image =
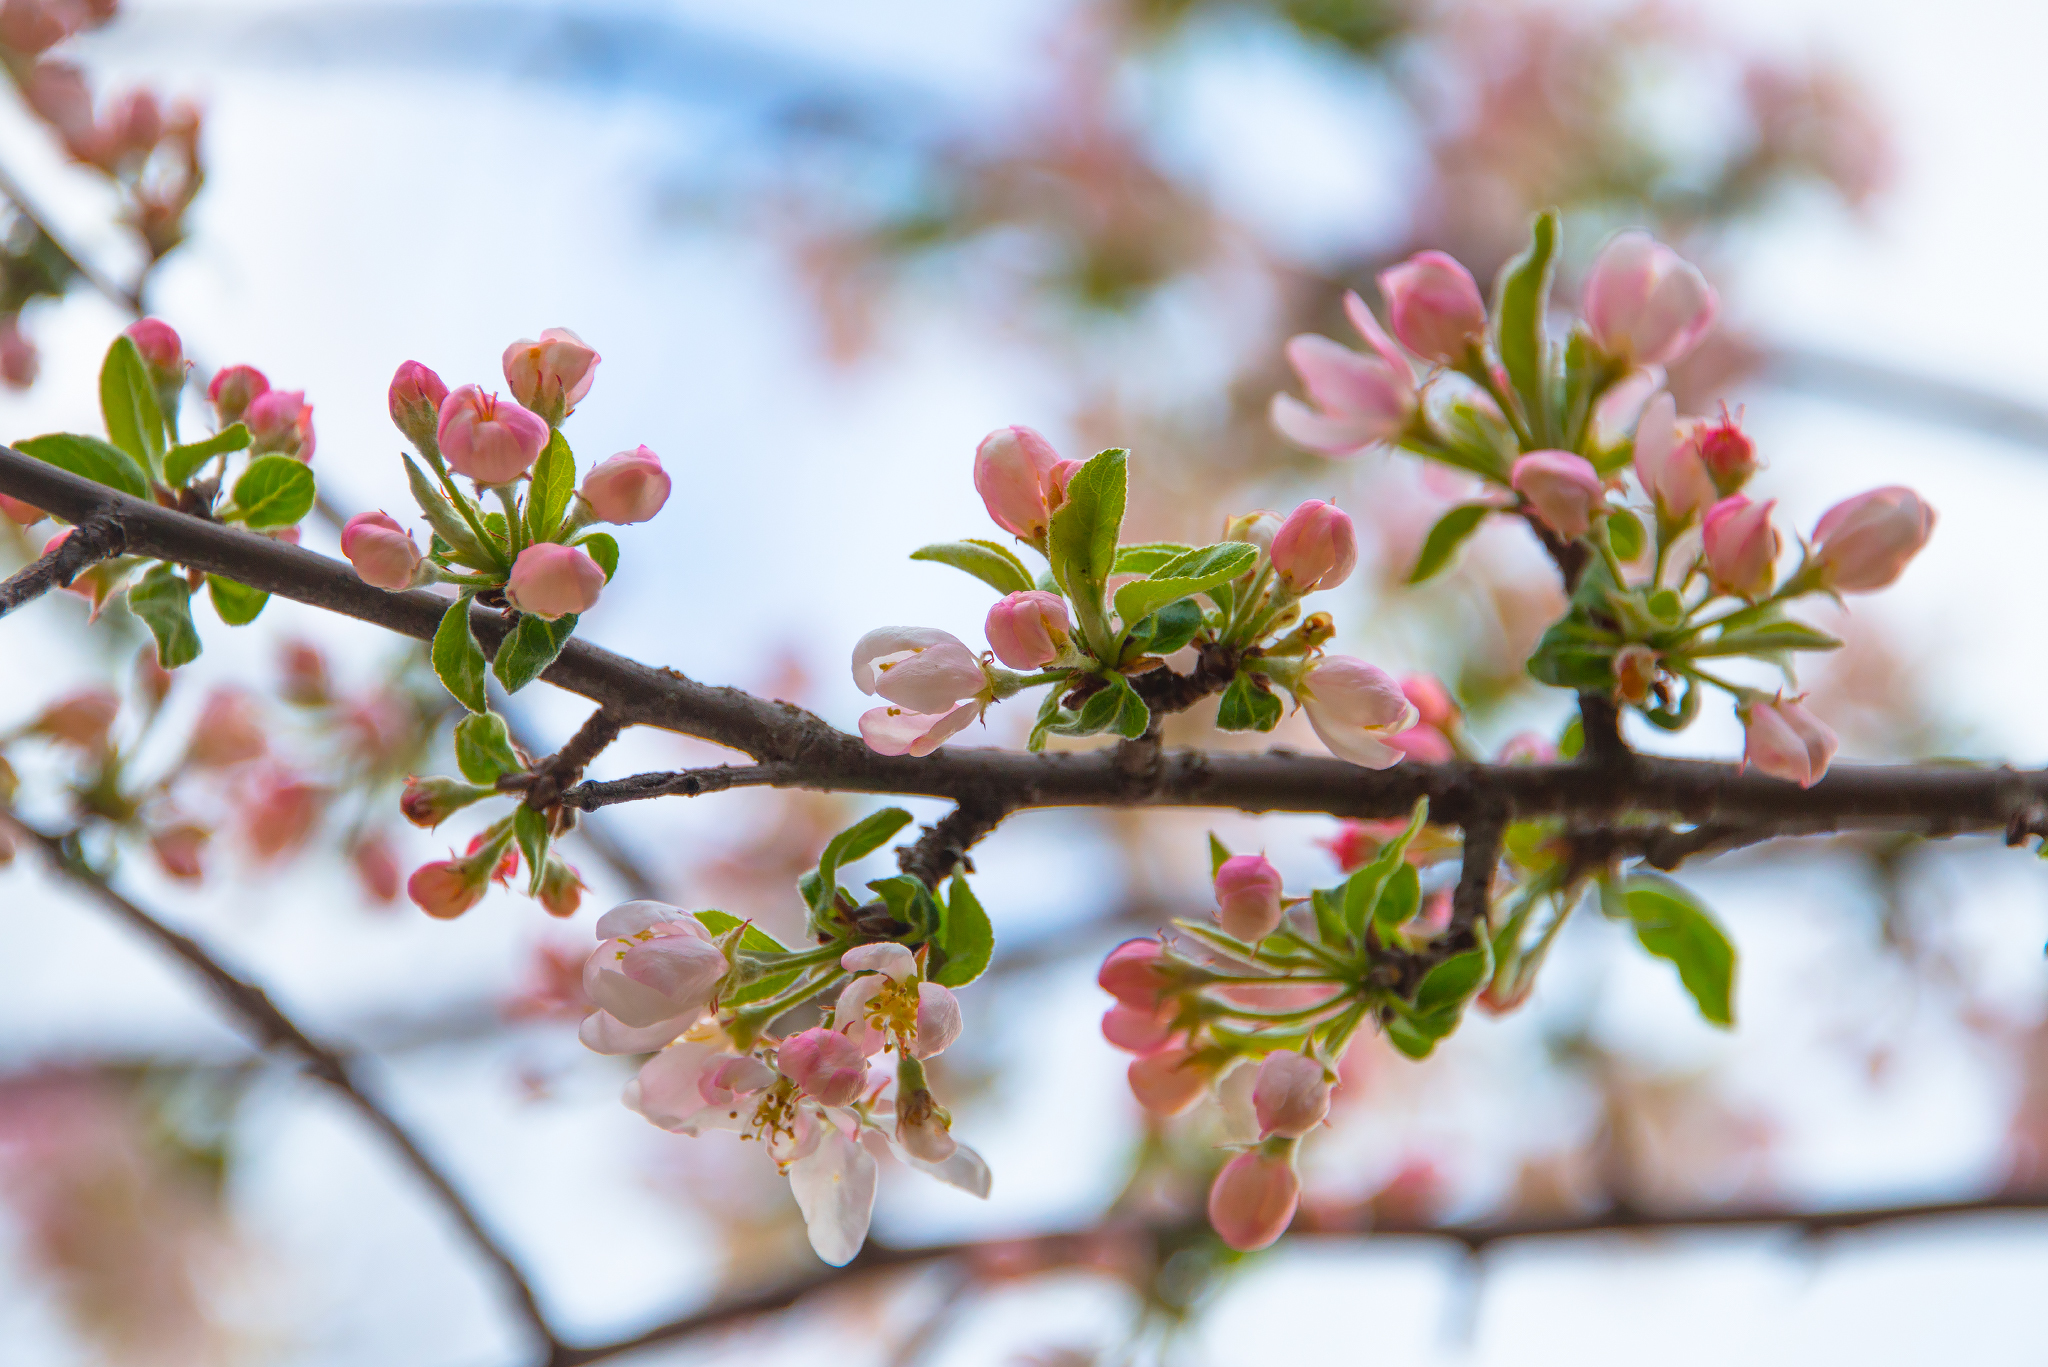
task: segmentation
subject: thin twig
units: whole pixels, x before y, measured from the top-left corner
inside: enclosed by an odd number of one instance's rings
[[[742,787],[781,785],[786,777],[782,766],[769,764],[741,766],[723,765],[682,771],[645,773],[611,781],[582,783],[561,794],[562,805],[587,811],[621,803],[667,796],[695,797]]]
[[[495,1269],[504,1290],[552,1363],[560,1357],[561,1346],[523,1272],[463,1195],[399,1120],[376,1099],[340,1053],[314,1040],[270,999],[261,987],[228,969],[198,941],[168,926],[115,889],[88,866],[63,839],[24,823],[9,810],[5,817],[41,849],[56,870],[134,930],[185,964],[264,1047],[294,1054],[310,1074],[335,1089],[368,1125],[380,1133],[454,1220],[481,1257]]]
[[[973,871],[968,852],[1007,816],[1007,809],[1001,802],[963,801],[950,813],[926,828],[916,841],[898,850],[898,865],[901,872],[918,877],[929,887],[935,887],[957,868]]]
[[[66,586],[80,573],[91,566],[121,553],[124,547],[121,527],[109,517],[87,518],[53,549],[0,584],[0,617],[54,589]]]

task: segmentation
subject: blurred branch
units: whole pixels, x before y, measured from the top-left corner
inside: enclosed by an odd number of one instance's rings
[[[561,1347],[522,1271],[438,1165],[424,1152],[411,1134],[368,1090],[343,1056],[311,1038],[255,984],[226,968],[202,944],[163,923],[115,889],[88,865],[68,841],[26,824],[10,810],[0,812],[43,852],[53,868],[135,931],[177,959],[202,980],[210,992],[266,1047],[295,1055],[311,1075],[335,1089],[368,1125],[382,1135],[460,1228],[478,1253],[493,1267],[508,1296],[552,1362],[560,1358]]]
[[[117,307],[132,314],[140,315],[144,308],[141,284],[132,290],[121,287],[104,274],[84,255],[73,248],[53,227],[50,219],[39,210],[4,164],[0,164],[0,195],[49,242],[79,276]]]
[[[1804,346],[1775,344],[1764,347],[1762,377],[1779,388],[1822,396],[1861,407],[1948,425],[2048,451],[2048,409],[1976,386],[1930,376],[1920,372]]]

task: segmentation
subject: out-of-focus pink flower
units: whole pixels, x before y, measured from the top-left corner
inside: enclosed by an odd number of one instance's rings
[[[437,432],[438,448],[451,469],[485,487],[506,484],[526,475],[551,438],[547,422],[525,408],[507,402],[475,385],[465,385],[449,392],[440,404]]]
[[[106,687],[90,687],[62,697],[46,707],[29,728],[34,733],[90,753],[98,753],[106,749],[110,730],[119,714],[120,702],[118,694]]]
[[[1558,758],[1555,743],[1543,736],[1533,733],[1519,733],[1503,743],[1496,756],[1496,762],[1501,764],[1524,763],[1552,763]]]
[[[585,478],[581,491],[599,520],[610,524],[627,525],[648,521],[659,513],[670,495],[672,483],[655,452],[643,445],[600,461]]]
[[[528,547],[515,559],[505,591],[506,600],[519,611],[550,621],[566,614],[586,613],[598,600],[605,583],[604,571],[587,553],[578,548],[545,541]]]
[[[1708,510],[1702,526],[1703,548],[1710,576],[1717,589],[1755,601],[1771,592],[1780,545],[1779,535],[1770,521],[1776,500],[1755,503],[1739,493],[1722,500]]]
[[[1930,539],[1937,514],[1913,490],[1900,486],[1890,486],[1859,494],[1836,505],[1823,515],[1814,532],[1815,560],[1822,569],[1826,586],[1841,592],[1869,592],[1889,586]]]
[[[201,854],[212,832],[194,823],[185,822],[152,831],[149,838],[152,851],[159,865],[167,875],[176,880],[186,882],[200,882],[204,876]]]
[[[1724,402],[1719,420],[1711,422],[1701,420],[1691,433],[1691,443],[1720,494],[1724,496],[1735,493],[1747,483],[1757,468],[1754,442],[1741,430],[1739,414],[1731,417]]]
[[[251,695],[238,687],[220,686],[209,693],[193,730],[187,753],[187,763],[204,768],[224,769],[262,758],[268,751],[266,728],[260,710]]]
[[[1604,500],[1604,488],[1600,476],[1590,462],[1574,453],[1558,450],[1531,451],[1516,460],[1509,473],[1512,487],[1530,502],[1543,523],[1568,540],[1585,535]]]
[[[973,473],[974,483],[992,520],[1026,542],[1038,542],[1045,536],[1051,515],[1050,484],[1061,459],[1050,443],[1034,429],[1011,425],[989,433],[976,448]],[[1063,499],[1065,480],[1059,482]]]
[[[416,360],[407,360],[398,367],[388,389],[388,410],[394,425],[418,446],[425,447],[435,440],[441,404],[450,392],[436,372]]]
[[[24,58],[34,57],[67,38],[83,25],[86,15],[80,6],[67,0],[0,0],[0,46]]]
[[[287,701],[304,706],[316,706],[331,700],[332,694],[330,675],[326,659],[319,647],[304,639],[295,639],[285,643],[281,650],[281,694]]]
[[[1744,762],[1768,774],[1809,787],[1824,777],[1839,743],[1834,731],[1801,705],[1800,698],[1786,699],[1781,696],[1770,700],[1753,699],[1737,709],[1745,727]]]
[[[372,832],[357,840],[350,848],[349,857],[363,890],[374,900],[385,903],[395,900],[401,889],[401,870],[396,852],[387,838],[379,832]]]
[[[1357,560],[1356,534],[1352,519],[1333,502],[1308,499],[1289,515],[1275,533],[1269,552],[1273,566],[1284,584],[1298,593],[1334,588],[1347,580]]]
[[[1685,525],[1702,509],[1715,502],[1719,494],[1696,444],[1682,432],[1676,420],[1675,400],[1669,393],[1659,393],[1647,406],[1636,428],[1633,459],[1639,482],[1670,524]]]
[[[1008,594],[991,608],[985,623],[985,634],[999,660],[1013,669],[1036,670],[1052,663],[1063,653],[1072,630],[1066,601],[1056,594],[1038,589]]]
[[[1357,353],[1330,339],[1314,334],[1301,334],[1289,340],[1285,353],[1314,405],[1305,404],[1288,394],[1275,394],[1269,419],[1281,434],[1306,449],[1328,456],[1351,456],[1398,439],[1411,423],[1419,407],[1418,390],[1408,361],[1382,330],[1356,292],[1345,295],[1346,313],[1376,354]]]
[[[38,354],[34,344],[20,329],[18,314],[0,314],[0,382],[15,390],[25,390],[33,384],[39,368]],[[14,513],[12,508],[29,506],[5,499],[11,515],[19,522],[33,521]]]
[[[1214,875],[1214,889],[1218,902],[1217,919],[1224,932],[1245,943],[1257,943],[1278,928],[1282,915],[1282,878],[1279,870],[1262,855],[1235,855],[1225,860]]]
[[[1400,682],[1401,693],[1416,707],[1418,724],[1443,730],[1449,728],[1456,720],[1459,714],[1458,706],[1440,679],[1433,674],[1417,672],[1403,676]]]
[[[621,904],[603,915],[596,929],[601,942],[585,965],[584,988],[589,999],[624,1025],[637,1028],[702,1012],[729,966],[698,919],[674,907],[643,899]]]
[[[305,845],[324,808],[325,791],[287,771],[275,770],[261,774],[243,805],[244,834],[252,852],[262,861],[275,861],[293,854]]]
[[[1162,1116],[1178,1116],[1191,1108],[1205,1092],[1211,1079],[1207,1071],[1192,1064],[1192,1052],[1183,1046],[1175,1046],[1134,1060],[1128,1067],[1127,1078],[1132,1094],[1146,1110]]]
[[[542,417],[551,426],[559,424],[589,392],[601,357],[569,329],[551,328],[543,331],[539,340],[522,339],[509,345],[503,356],[503,370],[508,387],[520,405]]]
[[[1306,669],[1295,692],[1314,730],[1334,755],[1366,768],[1385,769],[1402,760],[1403,752],[1389,744],[1387,738],[1413,727],[1419,714],[1390,675],[1370,664],[1347,656],[1325,656]]]
[[[47,516],[40,508],[0,493],[0,513],[4,513],[10,520],[21,526],[29,526]]]
[[[1220,1238],[1235,1250],[1250,1251],[1265,1248],[1277,1240],[1291,1222],[1299,1202],[1300,1182],[1287,1155],[1268,1154],[1263,1147],[1235,1155],[1220,1171],[1209,1193],[1208,1206],[1209,1221]]]
[[[849,1105],[863,1093],[868,1075],[868,1059],[854,1042],[837,1030],[817,1026],[786,1039],[777,1051],[778,1068],[804,1092],[827,1106]]]
[[[1110,952],[1098,972],[1098,985],[1125,1006],[1150,1013],[1158,1010],[1165,992],[1172,986],[1172,981],[1160,967],[1163,951],[1161,941],[1151,938],[1139,938],[1124,942]]]
[[[1417,725],[1387,738],[1387,743],[1410,759],[1420,763],[1443,763],[1455,758],[1455,750],[1449,739],[1441,732],[1432,727]]]
[[[1716,295],[1699,271],[1667,246],[1642,230],[1627,230],[1610,239],[1597,258],[1585,286],[1584,317],[1595,341],[1608,356],[1641,366],[1667,366],[1690,352],[1712,326],[1718,307]]]
[[[254,397],[240,416],[252,435],[250,451],[257,454],[276,452],[292,456],[302,461],[311,461],[315,447],[311,405],[304,402],[304,391],[283,391],[272,389]]]
[[[1252,1099],[1263,1139],[1276,1135],[1298,1139],[1323,1122],[1330,1108],[1331,1084],[1322,1063],[1299,1052],[1282,1050],[1268,1054],[1258,1067]]]
[[[394,591],[409,588],[424,558],[408,532],[384,511],[360,513],[349,519],[341,534],[341,550],[362,580],[376,587]]]
[[[914,1057],[921,1059],[936,1057],[956,1042],[963,1028],[963,1020],[957,997],[946,987],[936,982],[919,982],[915,1032],[910,1051]]]
[[[1387,304],[1390,326],[1395,336],[1414,354],[1441,364],[1455,364],[1463,360],[1474,345],[1483,341],[1487,321],[1485,304],[1471,273],[1452,257],[1440,251],[1425,250],[1380,274],[1379,283]]]
[[[269,391],[270,385],[264,374],[253,366],[235,365],[219,371],[208,386],[208,398],[215,408],[219,423],[223,427],[243,419],[245,412],[253,401]]]
[[[1101,1030],[1108,1043],[1121,1050],[1141,1056],[1157,1052],[1180,1038],[1172,1025],[1172,1011],[1152,1011],[1117,1003],[1102,1016]]]

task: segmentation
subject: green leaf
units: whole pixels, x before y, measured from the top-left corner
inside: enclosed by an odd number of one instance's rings
[[[1732,1001],[1736,961],[1734,946],[1717,920],[1682,884],[1654,875],[1639,872],[1623,882],[1622,903],[1645,950],[1672,963],[1703,1018],[1713,1024],[1727,1028],[1733,1025]]]
[[[1438,1037],[1424,1032],[1418,1028],[1406,1017],[1395,1015],[1386,1020],[1385,1030],[1388,1040],[1404,1055],[1415,1060],[1423,1059],[1433,1051]]]
[[[222,513],[223,520],[239,520],[252,529],[271,529],[295,526],[313,509],[316,496],[315,479],[310,469],[296,458],[271,453],[254,459],[233,486],[234,507]]]
[[[1632,561],[1643,552],[1645,541],[1645,530],[1641,521],[1634,512],[1627,509],[1618,509],[1608,515],[1606,526],[1611,546],[1618,559],[1624,562]]]
[[[1843,645],[1840,640],[1800,622],[1785,619],[1765,622],[1722,634],[1710,644],[1688,648],[1686,653],[1696,658],[1790,650],[1833,650]]]
[[[190,611],[191,588],[184,575],[165,564],[157,563],[128,589],[128,604],[131,611],[148,625],[156,641],[159,664],[166,669],[176,669],[199,656],[201,645]]]
[[[1258,687],[1250,672],[1239,672],[1226,688],[1219,702],[1216,724],[1220,730],[1270,732],[1281,720],[1284,709],[1280,699],[1268,689]]]
[[[1126,739],[1135,740],[1142,738],[1149,727],[1151,718],[1148,704],[1125,682],[1122,689],[1122,704],[1115,723],[1115,730]]]
[[[1208,839],[1212,870],[1212,879],[1219,873],[1223,864],[1231,857],[1231,853],[1214,833],[1210,831]]]
[[[1027,752],[1036,753],[1043,751],[1047,736],[1053,727],[1060,722],[1062,716],[1061,699],[1067,690],[1065,684],[1061,683],[1049,688],[1043,698],[1032,729],[1027,739]]]
[[[963,987],[979,977],[991,960],[994,944],[993,930],[988,916],[963,877],[956,875],[950,880],[937,947],[944,953],[943,964],[929,976],[931,980],[950,988]]]
[[[572,452],[561,431],[557,428],[531,470],[526,509],[529,538],[532,542],[551,541],[561,526],[575,490],[576,468]]]
[[[1514,393],[1518,396],[1533,435],[1544,441],[1554,425],[1549,411],[1548,346],[1544,328],[1558,242],[1559,220],[1556,209],[1543,211],[1533,223],[1531,247],[1504,267],[1496,285],[1495,312],[1497,349]]]
[[[1344,930],[1353,940],[1362,939],[1365,927],[1380,921],[1377,910],[1389,881],[1397,869],[1406,868],[1405,856],[1410,843],[1426,822],[1429,808],[1427,798],[1420,798],[1412,809],[1410,821],[1401,833],[1381,847],[1374,858],[1347,879],[1343,889]],[[1414,914],[1412,906],[1402,921]]]
[[[596,532],[579,538],[575,544],[584,550],[603,571],[608,582],[614,577],[618,563],[619,551],[616,539],[608,533]]]
[[[246,625],[257,617],[266,605],[270,594],[217,575],[209,574],[207,578],[209,594],[216,613],[225,624],[232,626]]]
[[[111,442],[145,469],[154,472],[162,469],[166,445],[163,416],[141,355],[133,340],[124,334],[117,336],[106,355],[100,375],[101,406]]]
[[[944,564],[963,571],[981,580],[1005,595],[1029,590],[1034,586],[1029,572],[1016,555],[995,543],[971,539],[927,545],[912,553],[909,559]]]
[[[807,903],[815,913],[822,913],[828,909],[837,890],[838,871],[841,866],[855,861],[877,850],[913,819],[905,809],[890,807],[873,813],[834,836],[821,854],[817,868],[807,879],[815,879],[815,885],[804,889]]]
[[[252,441],[247,427],[238,421],[211,438],[194,443],[172,446],[165,455],[163,463],[165,482],[175,488],[182,488],[200,468],[215,456],[245,449]]]
[[[1557,745],[1558,756],[1562,760],[1576,759],[1583,749],[1584,739],[1583,723],[1580,717],[1573,715],[1562,729]]]
[[[551,622],[529,614],[521,614],[516,628],[501,642],[492,664],[492,670],[508,693],[516,693],[533,681],[555,660],[573,633],[577,619],[576,614],[566,614]]]
[[[1317,889],[1311,893],[1311,904],[1320,937],[1327,946],[1334,948],[1345,946],[1347,939],[1343,910],[1334,892]]]
[[[402,455],[412,496],[432,530],[447,546],[456,560],[477,569],[504,571],[506,560],[484,547],[468,524],[410,455]]]
[[[1408,579],[1409,584],[1419,584],[1433,577],[1447,567],[1457,550],[1479,527],[1488,514],[1499,510],[1495,505],[1475,502],[1455,506],[1442,515],[1432,527]]]
[[[150,495],[149,480],[142,466],[125,452],[95,437],[64,433],[56,433],[21,440],[15,444],[19,451],[76,475],[138,498],[148,499]]]
[[[893,919],[907,928],[907,937],[916,942],[927,941],[936,937],[942,927],[943,911],[922,880],[910,874],[900,874],[885,878],[869,881],[866,886],[884,903]]]
[[[1493,968],[1490,937],[1483,934],[1479,936],[1480,947],[1452,957],[1432,968],[1417,987],[1414,1003],[1418,1015],[1432,1015],[1448,1008],[1461,1007],[1491,976]]]
[[[1250,543],[1224,542],[1181,555],[1161,566],[1150,578],[1127,583],[1116,591],[1114,600],[1116,612],[1127,628],[1171,603],[1189,597],[1234,578],[1247,571],[1258,559],[1259,549]]]
[[[1194,549],[1182,543],[1159,542],[1121,546],[1116,553],[1113,569],[1113,573],[1152,575],[1162,566]]]
[[[1420,906],[1419,874],[1414,866],[1404,861],[1384,881],[1372,911],[1371,919],[1382,940],[1389,941],[1399,928],[1414,917]]]
[[[1114,570],[1118,539],[1125,510],[1127,452],[1111,448],[1090,459],[1069,481],[1066,500],[1051,518],[1048,544],[1053,574],[1071,599],[1093,598]]]
[[[508,727],[503,717],[487,711],[468,715],[456,725],[454,732],[455,751],[460,770],[470,782],[481,785],[492,785],[500,776],[525,772],[526,768],[511,743]]]
[[[529,871],[528,896],[538,895],[551,835],[549,818],[542,812],[522,802],[514,811],[513,826],[516,839]]]
[[[1167,655],[1189,644],[1200,632],[1204,624],[1203,611],[1192,599],[1181,599],[1145,618],[1132,629],[1123,652],[1124,663],[1146,655]]]
[[[788,948],[755,924],[748,924],[739,941],[739,948],[745,951],[768,954],[789,952]],[[709,909],[692,913],[715,938],[742,924],[741,918],[720,910]]]
[[[486,713],[485,678],[488,664],[470,623],[470,596],[465,594],[458,598],[445,612],[432,642],[431,659],[435,672],[452,696],[472,713]]]

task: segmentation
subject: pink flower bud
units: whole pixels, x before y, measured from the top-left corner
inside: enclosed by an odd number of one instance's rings
[[[831,1028],[813,1027],[785,1040],[777,1051],[778,1069],[805,1093],[827,1106],[845,1106],[857,1099],[864,1090],[868,1074],[868,1059],[849,1037]]]
[[[154,92],[146,88],[136,88],[115,99],[107,111],[102,136],[107,145],[102,155],[115,163],[129,159],[139,160],[148,157],[162,138],[165,130],[163,107]]]
[[[1222,540],[1251,543],[1269,555],[1283,521],[1277,513],[1267,510],[1257,510],[1253,512],[1226,517]]]
[[[1184,1046],[1176,1046],[1135,1060],[1128,1066],[1127,1077],[1131,1091],[1141,1106],[1157,1115],[1176,1116],[1190,1109],[1206,1091],[1211,1079],[1208,1071],[1192,1063],[1192,1052]]]
[[[67,38],[82,25],[86,17],[80,8],[63,0],[0,0],[0,46],[24,58],[34,57]]]
[[[1072,629],[1066,603],[1058,594],[1037,590],[1011,593],[992,607],[985,622],[985,635],[1000,661],[1016,670],[1035,670],[1055,662],[1064,651]]]
[[[1444,730],[1455,722],[1459,714],[1458,707],[1439,678],[1429,673],[1411,673],[1400,679],[1401,692],[1417,710],[1418,725]]]
[[[355,842],[349,850],[349,858],[363,890],[376,901],[387,903],[393,901],[401,891],[400,868],[396,854],[389,840],[380,833],[372,833]]]
[[[302,461],[310,461],[316,448],[312,420],[312,406],[304,402],[304,391],[267,390],[251,399],[240,416],[252,435],[250,451],[255,454],[276,452],[292,456]]]
[[[956,996],[943,985],[927,981],[918,983],[918,1003],[915,1032],[910,1053],[920,1059],[936,1057],[957,1040],[963,1027],[962,1015]]]
[[[1470,272],[1443,251],[1423,251],[1378,276],[1394,335],[1414,354],[1442,364],[1454,364],[1464,359],[1472,347],[1483,340],[1487,321],[1484,301]]]
[[[430,862],[416,870],[407,882],[407,892],[413,902],[424,912],[439,919],[452,919],[461,915],[482,899],[489,877],[476,877],[471,861],[450,859]]]
[[[1061,458],[1047,440],[1034,429],[1014,425],[990,432],[976,448],[973,481],[993,521],[1022,540],[1033,542],[1043,539],[1049,525],[1048,482]]]
[[[1263,1138],[1275,1135],[1298,1139],[1323,1122],[1330,1107],[1331,1084],[1322,1063],[1301,1053],[1283,1050],[1268,1054],[1259,1066],[1252,1098]]]
[[[1720,494],[1730,496],[1746,484],[1757,468],[1754,443],[1741,429],[1739,415],[1731,418],[1724,403],[1720,419],[1714,423],[1701,422],[1692,433],[1691,443]]]
[[[411,823],[424,829],[433,829],[457,811],[493,794],[494,789],[443,776],[408,777],[400,799],[400,812]]]
[[[1842,592],[1869,592],[1889,586],[1930,538],[1937,515],[1911,488],[1891,486],[1859,494],[1832,507],[1820,520],[1814,533],[1815,559],[1822,569],[1826,586]]]
[[[703,1061],[697,1079],[698,1095],[708,1106],[731,1106],[738,1097],[762,1090],[773,1082],[776,1073],[754,1055],[715,1054]]]
[[[25,390],[33,384],[39,368],[38,354],[32,341],[20,330],[18,314],[0,314],[0,382],[15,390]],[[9,505],[24,507],[29,505],[14,504],[14,500],[6,500]],[[21,517],[15,516],[15,521],[27,523]]]
[[[621,452],[597,464],[584,479],[581,493],[601,522],[625,525],[648,521],[660,511],[670,495],[671,481],[655,452],[643,445],[628,452]]]
[[[1173,1015],[1170,1010],[1155,1012],[1118,1003],[1110,1008],[1102,1017],[1101,1028],[1104,1037],[1113,1047],[1141,1056],[1161,1051],[1180,1037],[1173,1027]]]
[[[156,318],[144,318],[126,328],[125,333],[135,344],[145,365],[151,373],[151,379],[160,387],[168,382],[182,384],[187,365],[182,349],[181,339],[173,328]]]
[[[638,1028],[679,1017],[696,1018],[708,1004],[730,965],[693,917],[684,917],[651,925],[631,934],[607,938],[586,962],[583,981],[589,1000],[627,1026]]]
[[[517,402],[541,417],[551,426],[559,424],[588,393],[601,357],[570,330],[558,328],[544,330],[539,340],[522,339],[509,345],[502,358],[506,382]]]
[[[201,768],[224,769],[262,758],[268,751],[264,720],[251,696],[237,687],[217,687],[208,695],[193,730],[186,757],[188,763]]]
[[[603,570],[588,554],[578,548],[552,543],[537,543],[520,553],[512,568],[506,590],[507,601],[518,610],[547,620],[588,611],[598,600],[605,583]]]
[[[1287,1155],[1268,1154],[1263,1147],[1235,1155],[1220,1171],[1209,1193],[1208,1212],[1211,1225],[1226,1244],[1240,1251],[1252,1251],[1270,1246],[1283,1234],[1294,1216],[1300,1196],[1300,1183]]]
[[[287,701],[304,706],[318,706],[332,699],[332,690],[328,664],[319,648],[306,640],[293,640],[285,643],[281,651],[281,694]]]
[[[1269,417],[1277,431],[1303,448],[1328,456],[1353,456],[1373,446],[1397,441],[1413,421],[1420,403],[1411,364],[1380,328],[1372,314],[1355,292],[1345,295],[1346,313],[1371,347],[1374,355],[1359,354],[1321,335],[1301,334],[1289,340],[1285,353],[1313,404],[1305,404],[1288,394],[1275,394]]]
[[[1824,776],[1840,743],[1832,729],[1802,706],[1799,698],[1787,700],[1781,696],[1768,701],[1757,697],[1737,708],[1745,727],[1744,765],[1754,765],[1767,774],[1799,784],[1803,788],[1810,787]]]
[[[1048,517],[1059,510],[1067,501],[1069,485],[1072,479],[1086,464],[1082,460],[1062,459],[1055,463],[1046,477],[1044,487]]]
[[[98,753],[106,748],[110,731],[120,712],[120,698],[110,688],[92,687],[66,696],[49,705],[30,726],[30,732],[90,753]]]
[[[1719,496],[1695,441],[1686,437],[1675,420],[1675,400],[1667,393],[1658,393],[1646,407],[1635,431],[1633,461],[1638,480],[1669,523],[1682,526]]]
[[[1290,514],[1275,533],[1270,550],[1271,561],[1282,582],[1297,593],[1334,588],[1350,576],[1358,558],[1353,520],[1333,502],[1309,499]]]
[[[1394,680],[1379,668],[1351,657],[1325,656],[1305,671],[1295,691],[1313,729],[1334,755],[1366,768],[1383,769],[1401,761],[1403,752],[1387,743],[1387,738],[1413,727],[1418,714]]]
[[[474,385],[465,385],[450,392],[440,405],[436,441],[451,469],[483,486],[506,484],[526,474],[550,440],[548,423],[526,409],[506,402]]]
[[[208,389],[208,398],[215,408],[220,425],[224,427],[242,419],[251,402],[269,391],[270,385],[263,373],[252,366],[238,365],[223,369],[215,375]]]
[[[204,879],[202,852],[211,834],[206,828],[190,823],[182,823],[151,832],[149,839],[152,851],[159,865],[168,876],[179,881],[196,883]]]
[[[305,846],[319,820],[329,794],[286,770],[277,769],[261,773],[257,782],[245,795],[243,805],[244,836],[251,851],[259,860],[270,861],[292,856]]]
[[[544,864],[537,898],[548,914],[561,918],[573,916],[580,907],[583,893],[587,888],[576,869],[551,853]]]
[[[1556,762],[1558,755],[1556,745],[1548,738],[1534,733],[1524,732],[1511,737],[1503,743],[1496,756],[1496,762],[1503,764],[1546,764]]]
[[[398,367],[388,389],[388,410],[394,425],[422,450],[432,449],[435,438],[441,404],[448,395],[448,388],[435,372],[416,360],[407,360]]]
[[[1640,366],[1667,366],[1692,350],[1711,327],[1717,311],[1717,298],[1697,269],[1646,232],[1629,229],[1611,239],[1596,259],[1585,288],[1583,315],[1595,341],[1608,356]]]
[[[341,536],[341,551],[365,582],[385,590],[396,591],[412,586],[415,573],[422,563],[422,556],[409,533],[384,512],[378,511],[358,514],[347,521]]]
[[[1219,906],[1217,919],[1225,933],[1245,943],[1257,943],[1278,928],[1282,914],[1282,879],[1278,869],[1262,855],[1236,855],[1225,860],[1214,875],[1214,888]]]
[[[4,513],[11,521],[21,526],[29,526],[46,516],[42,509],[0,493],[0,513]]]
[[[1603,506],[1604,486],[1592,463],[1573,453],[1557,450],[1542,450],[1523,455],[1512,466],[1509,477],[1513,488],[1532,504],[1538,517],[1552,530],[1568,540],[1586,535],[1595,512]]]
[[[876,694],[910,712],[938,715],[950,712],[957,703],[978,698],[991,687],[980,657],[949,633],[930,628],[886,627],[867,632],[853,648],[853,678],[864,693]]]
[[[1160,967],[1164,946],[1156,939],[1140,938],[1124,942],[1111,951],[1098,972],[1098,985],[1124,1005],[1148,1012],[1157,1011],[1164,995],[1172,987],[1172,980]]]
[[[1780,539],[1770,520],[1775,500],[1757,504],[1740,494],[1725,498],[1708,510],[1702,526],[1703,546],[1710,576],[1717,589],[1755,601],[1771,592]]]

